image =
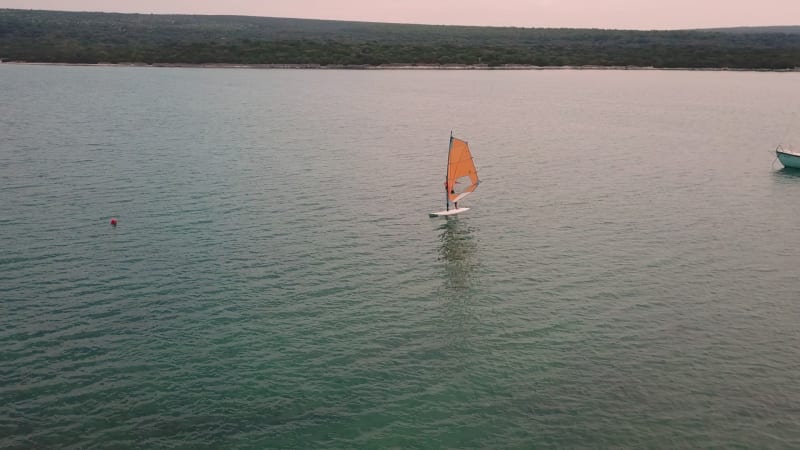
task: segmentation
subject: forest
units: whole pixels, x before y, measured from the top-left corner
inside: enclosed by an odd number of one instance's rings
[[[236,16],[164,15],[70,12],[0,9],[0,60],[7,62],[43,62],[52,63],[310,65],[332,66],[433,65],[479,65],[492,68],[510,65],[553,66],[614,66],[669,68],[709,68],[787,70],[800,68],[800,27],[732,28],[728,29],[660,31],[449,26],[356,22]]]

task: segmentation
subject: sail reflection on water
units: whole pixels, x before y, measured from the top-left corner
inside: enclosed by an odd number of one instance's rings
[[[467,289],[471,287],[473,280],[473,273],[477,265],[476,253],[477,249],[477,242],[474,235],[475,229],[466,225],[456,217],[449,217],[439,227],[440,233],[439,260],[444,262],[444,267],[446,275],[446,283],[449,288],[458,289]]]

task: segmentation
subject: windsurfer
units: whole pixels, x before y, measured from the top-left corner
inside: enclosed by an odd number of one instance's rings
[[[451,188],[450,193],[451,194],[455,194],[454,188],[455,187]],[[453,203],[455,204],[454,205],[455,209],[458,209],[458,205],[457,201]]]

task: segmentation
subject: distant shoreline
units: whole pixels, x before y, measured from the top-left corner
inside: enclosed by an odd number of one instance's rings
[[[0,9],[0,20],[3,30],[0,42],[0,59],[11,62],[48,62],[69,65],[287,69],[326,70],[664,70],[697,71],[800,72],[800,26],[704,30],[625,30],[492,27],[398,24],[264,17],[145,14],[102,13]]]
[[[508,64],[507,65],[491,66],[484,64],[467,65],[463,64],[393,64],[371,65],[351,65],[291,64],[238,64],[216,63],[193,64],[183,63],[94,63],[31,62],[21,61],[0,61],[0,65],[26,65],[59,66],[112,67],[196,68],[244,69],[315,70],[467,70],[498,70],[502,71],[539,70],[643,70],[666,71],[714,71],[737,72],[800,72],[800,67],[789,69],[729,68],[725,67],[721,68],[710,67],[706,68],[675,68],[630,66],[597,66],[593,65],[579,66],[543,66]]]

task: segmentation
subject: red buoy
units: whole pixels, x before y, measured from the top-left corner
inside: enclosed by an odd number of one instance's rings
[[[116,226],[117,224],[117,219],[115,218],[111,218],[110,223],[112,226]]]

